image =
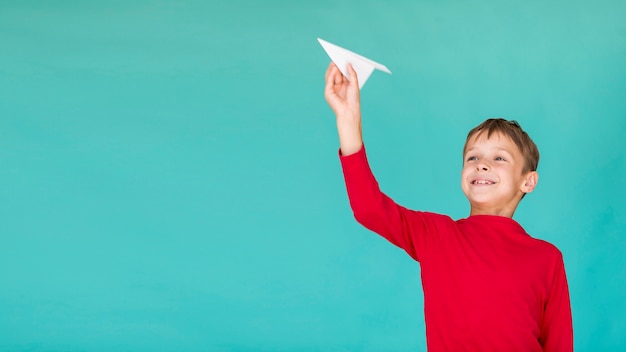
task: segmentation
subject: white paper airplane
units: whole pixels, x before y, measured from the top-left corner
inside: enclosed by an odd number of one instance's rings
[[[385,72],[391,74],[391,71],[385,66],[348,50],[318,38],[317,38],[320,43],[326,52],[345,77],[350,78],[347,69],[347,64],[351,63],[357,74],[359,85],[359,89],[363,86],[373,71],[377,69]]]

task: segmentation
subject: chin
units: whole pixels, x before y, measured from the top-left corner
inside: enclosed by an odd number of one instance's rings
[[[468,197],[469,201],[472,206],[475,206],[484,207],[494,203],[493,199],[489,197]]]

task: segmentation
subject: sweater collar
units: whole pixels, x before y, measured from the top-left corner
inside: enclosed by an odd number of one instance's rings
[[[502,216],[492,215],[473,215],[458,221],[481,226],[496,226],[505,228],[509,231],[519,233],[524,235],[529,236],[524,229],[518,222],[511,218]]]

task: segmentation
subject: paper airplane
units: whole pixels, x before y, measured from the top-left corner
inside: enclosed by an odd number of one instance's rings
[[[326,52],[345,77],[350,78],[347,69],[347,64],[351,63],[357,74],[360,89],[365,83],[374,70],[377,69],[385,72],[391,74],[391,71],[385,66],[348,50],[318,38],[317,38],[320,43]]]

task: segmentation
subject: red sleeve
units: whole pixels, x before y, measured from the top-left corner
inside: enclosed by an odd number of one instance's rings
[[[356,153],[346,156],[340,156],[345,181],[350,204],[356,220],[368,229],[377,233],[395,245],[403,249],[415,260],[422,261],[424,256],[438,241],[439,228],[444,224],[453,224],[454,222],[447,216],[410,210],[397,204],[389,197],[382,193],[368,163],[364,147]]]
[[[573,351],[573,330],[572,315],[566,275],[563,261],[562,254],[558,252],[551,286],[549,290],[544,309],[544,313],[541,325],[541,340],[544,351],[550,352]]]

